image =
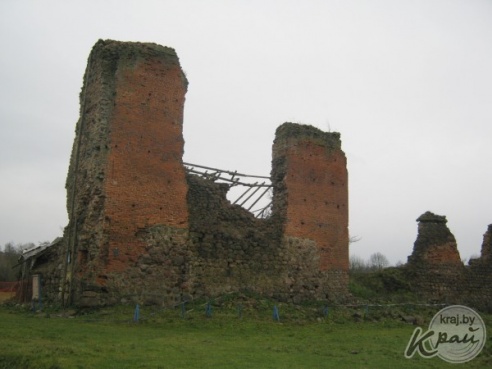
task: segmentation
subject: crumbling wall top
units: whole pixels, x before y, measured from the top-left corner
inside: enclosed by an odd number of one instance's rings
[[[431,264],[437,266],[441,266],[447,264],[460,265],[462,264],[454,235],[450,231],[446,224],[447,221],[445,216],[437,215],[429,211],[417,218],[418,223],[418,235],[414,245],[414,249],[412,254],[408,259],[409,263],[415,265]]]
[[[111,64],[115,67],[110,69],[110,73],[115,72],[116,64],[123,62],[128,63],[134,62],[138,59],[145,59],[151,57],[157,57],[166,60],[166,62],[179,66],[179,59],[175,49],[153,43],[131,42],[126,42],[111,40],[105,40],[99,39],[93,47],[89,59],[94,58],[99,58]],[[181,77],[186,88],[188,85],[188,80],[183,72]]]
[[[429,211],[426,212],[416,219],[417,222],[430,223],[441,223],[446,224],[447,222],[446,216],[438,215],[435,214]]]
[[[93,47],[92,51],[105,50],[112,51],[125,54],[144,55],[155,55],[168,56],[173,58],[177,58],[177,53],[173,48],[160,45],[153,43],[131,42],[126,42],[111,40],[109,39],[105,40],[99,39]]]
[[[325,132],[313,126],[287,122],[277,128],[275,136],[277,142],[280,140],[288,140],[292,138],[301,141],[307,140],[311,142],[320,144],[330,149],[341,149],[341,141],[339,132]]]

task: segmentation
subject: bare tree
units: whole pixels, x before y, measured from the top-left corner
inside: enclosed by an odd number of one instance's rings
[[[349,260],[349,268],[351,272],[363,272],[367,271],[368,267],[365,261],[360,257],[356,255],[352,255]]]
[[[381,270],[389,266],[389,262],[387,258],[382,253],[378,252],[376,252],[370,256],[369,262],[369,266],[374,269],[379,270]]]

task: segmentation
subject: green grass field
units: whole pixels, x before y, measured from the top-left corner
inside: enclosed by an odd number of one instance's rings
[[[16,369],[99,368],[215,368],[409,368],[492,368],[492,342],[490,338],[480,356],[463,365],[449,364],[438,358],[424,359],[417,355],[410,359],[405,359],[403,353],[415,327],[395,319],[387,312],[373,312],[373,318],[356,322],[352,317],[353,311],[332,309],[326,318],[317,317],[313,309],[288,306],[280,306],[281,322],[274,322],[267,306],[253,310],[245,309],[241,319],[233,308],[215,308],[212,317],[207,318],[200,306],[191,307],[183,319],[180,309],[156,309],[141,307],[139,323],[132,322],[134,307],[120,307],[77,314],[75,317],[61,317],[62,311],[41,312],[35,313],[19,308],[0,306],[0,368]],[[490,332],[490,317],[484,317]],[[429,312],[421,312],[426,318]]]

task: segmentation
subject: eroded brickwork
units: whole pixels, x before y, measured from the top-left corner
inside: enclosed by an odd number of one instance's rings
[[[345,153],[341,150],[340,134],[333,132],[324,132],[314,127],[290,123],[285,123],[277,129],[273,150],[272,180],[275,188],[274,205],[273,210],[285,219],[285,235],[295,237],[313,239],[320,250],[320,270],[348,271],[348,177]]]
[[[340,300],[348,296],[348,203],[346,162],[338,133],[325,133],[311,126],[286,123],[278,128],[273,148],[272,181],[274,187],[272,216],[267,219],[256,219],[250,212],[226,200],[227,186],[185,173],[182,159],[184,143],[182,133],[184,99],[187,83],[174,50],[153,44],[98,41],[90,55],[81,96],[81,113],[67,180],[69,223],[65,233],[66,257],[61,296],[80,305],[92,306],[129,300],[147,303],[171,304],[181,300],[242,290],[250,290],[287,301],[318,299]]]
[[[409,258],[409,264],[425,264],[430,267],[435,266],[449,265],[452,267],[462,265],[460,256],[455,238],[446,225],[447,221],[446,217],[434,214],[428,211],[417,218],[418,226],[418,235],[414,245],[414,249],[412,254]]]
[[[173,50],[154,45],[143,44],[136,48],[125,43],[117,46],[130,50],[120,51],[115,74],[115,91],[113,111],[110,124],[111,128],[109,136],[110,148],[106,166],[106,177],[104,189],[106,194],[105,215],[109,233],[108,271],[120,272],[125,270],[129,263],[136,261],[145,246],[136,236],[138,231],[157,224],[165,224],[172,227],[188,228],[188,213],[186,199],[187,187],[182,159],[184,144],[182,133],[184,98],[187,86],[176,55]]]
[[[451,300],[455,300],[459,298],[459,293],[456,289],[457,285],[462,284],[463,280],[464,266],[460,258],[455,238],[446,225],[447,221],[446,217],[434,214],[430,212],[426,212],[417,219],[418,225],[418,234],[414,246],[413,253],[408,259],[408,266],[413,287],[415,291],[420,293],[431,301],[440,302]]]
[[[418,234],[412,255],[408,259],[408,264],[404,267],[409,283],[414,291],[424,298],[432,302],[462,304],[486,311],[492,311],[492,267],[488,257],[491,245],[491,225],[484,236],[481,257],[470,262],[466,267],[461,260],[457,247],[456,240],[446,225],[446,217],[427,212],[418,218]]]
[[[84,291],[95,286],[104,287],[115,275],[128,272],[143,252],[146,244],[137,237],[140,231],[157,224],[184,229],[188,226],[188,212],[186,200],[187,186],[182,159],[184,142],[182,135],[183,107],[187,84],[174,50],[153,44],[129,43],[110,41],[99,41],[92,50],[84,79],[84,85],[81,95],[81,117],[79,121],[67,180],[69,224],[66,231],[69,253],[73,254],[67,269],[68,289],[80,294],[94,295]],[[80,281],[84,287],[79,290],[72,284],[72,279]]]

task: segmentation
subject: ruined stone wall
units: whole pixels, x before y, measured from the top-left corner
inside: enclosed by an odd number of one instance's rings
[[[455,267],[462,264],[460,256],[455,238],[446,225],[447,221],[446,217],[434,214],[430,212],[426,212],[417,219],[418,225],[418,235],[414,245],[414,249],[412,254],[409,258],[409,263],[414,264],[426,264],[431,267],[436,266],[448,265]]]
[[[174,50],[151,44],[99,41],[91,51],[81,96],[81,111],[67,181],[69,223],[65,232],[65,268],[63,272],[62,299],[86,306],[116,303],[129,300],[146,303],[171,304],[181,300],[242,290],[249,290],[288,301],[311,299],[341,300],[347,296],[348,276],[348,202],[346,162],[338,133],[326,133],[310,126],[287,123],[277,129],[272,161],[273,213],[269,219],[258,219],[241,207],[230,203],[226,198],[228,186],[186,174],[182,161],[184,140],[182,136],[183,108],[187,84]]]
[[[183,106],[187,83],[174,50],[153,44],[127,43],[100,40],[94,47],[90,55],[81,96],[81,117],[77,125],[77,129],[67,182],[69,224],[65,236],[68,252],[73,254],[72,262],[67,268],[68,289],[82,295],[93,286],[105,286],[116,275],[117,279],[130,270],[143,252],[145,245],[138,237],[139,231],[156,224],[163,224],[182,229],[187,228],[188,214],[186,200],[187,187],[182,159],[184,142],[182,135]],[[93,290],[84,296],[93,297]]]
[[[492,312],[492,224],[490,224],[483,236],[483,240],[480,258],[471,261],[465,275],[465,281],[466,283],[463,289],[466,294],[467,299],[475,306],[490,313]]]
[[[340,301],[347,298],[347,281],[333,273],[319,270],[319,249],[315,241],[307,238],[288,237],[283,234],[282,219],[274,215],[267,219],[258,219],[238,205],[231,204],[226,197],[228,185],[218,183],[193,175],[187,175],[188,189],[189,229],[183,229],[161,225],[147,228],[140,233],[140,238],[146,245],[134,267],[126,273],[115,274],[108,284],[107,301],[113,302],[138,301],[143,303],[171,305],[187,300],[203,297],[211,297],[236,291],[250,291],[284,301],[299,302],[306,300],[321,300]],[[90,301],[86,299],[82,303],[86,304]]]
[[[288,237],[283,234],[283,219],[274,212],[269,219],[258,219],[240,206],[231,204],[226,198],[227,185],[216,184],[195,176],[188,176],[189,189],[188,198],[190,213],[190,247],[195,257],[189,266],[193,271],[191,284],[197,293],[211,296],[238,290],[247,290],[286,301],[297,302],[308,299],[341,299],[346,297],[346,286],[339,287],[335,281],[329,279],[327,274],[319,270],[320,254],[316,243],[313,239]]]
[[[492,311],[492,268],[488,256],[490,252],[492,236],[492,229],[490,225],[484,236],[481,257],[471,262],[469,266],[465,266],[461,261],[455,238],[446,225],[446,217],[427,212],[418,218],[418,235],[414,245],[413,253],[409,257],[405,270],[410,285],[414,291],[429,301],[443,303],[456,303],[474,307],[483,310]]]
[[[320,270],[348,272],[348,177],[345,153],[341,150],[340,134],[335,132],[324,132],[314,127],[290,123],[285,123],[277,129],[273,149],[272,180],[275,190],[274,194],[273,211],[278,212],[280,217],[285,219],[285,235],[294,237],[311,239],[316,242],[320,255]]]
[[[440,302],[455,301],[460,298],[460,291],[456,290],[456,286],[462,284],[465,270],[458,251],[455,238],[446,225],[447,221],[445,216],[436,215],[430,212],[426,212],[417,219],[418,223],[418,235],[414,245],[413,253],[408,259],[408,266],[411,273],[411,285],[415,291],[420,293],[430,300]]]
[[[113,112],[110,124],[111,130],[109,135],[110,149],[106,165],[106,178],[104,186],[106,196],[105,217],[109,231],[109,248],[107,268],[111,272],[121,272],[139,257],[144,247],[143,243],[135,236],[138,231],[157,224],[165,224],[172,227],[188,228],[188,213],[186,199],[187,188],[182,160],[184,145],[182,133],[184,99],[187,83],[181,70],[177,56],[173,50],[150,44],[133,45],[125,43],[119,44],[117,68],[114,74],[115,91]]]
[[[101,261],[107,253],[107,230],[104,213],[105,198],[104,183],[106,176],[106,167],[110,145],[109,141],[110,123],[113,108],[114,86],[113,72],[115,68],[115,58],[110,56],[103,41],[99,41],[94,47],[89,57],[88,63],[80,96],[80,117],[76,127],[76,136],[74,141],[66,183],[67,195],[67,209],[69,217],[69,225],[65,228],[64,237],[65,251],[61,253],[60,261],[64,266],[61,277],[64,283],[60,286],[61,296],[64,300],[70,300],[74,280],[75,266],[80,270],[76,271],[84,276],[84,280],[91,281],[97,277],[102,266]]]
[[[190,245],[197,257],[193,267],[197,276],[198,284],[203,283],[202,288],[212,294],[240,288],[249,288],[254,289],[263,287],[258,282],[258,278],[279,278],[278,268],[282,263],[280,252],[280,242],[282,233],[275,218],[265,219],[257,219],[249,212],[238,205],[233,205],[227,200],[226,195],[228,188],[228,184],[218,184],[200,177],[189,175],[188,180],[189,185],[188,200],[190,215]]]

